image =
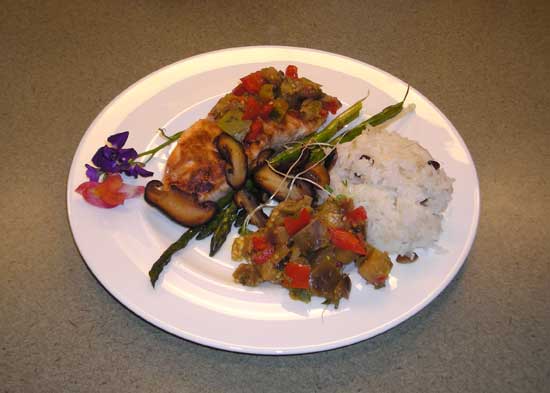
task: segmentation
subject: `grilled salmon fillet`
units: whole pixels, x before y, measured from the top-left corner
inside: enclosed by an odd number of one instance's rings
[[[211,200],[215,201],[227,193],[230,188],[225,179],[225,162],[220,156],[214,144],[214,139],[223,131],[210,119],[202,119],[193,124],[190,128],[183,132],[167,161],[163,182],[165,186],[174,185],[183,191],[196,196],[201,201]]]
[[[263,131],[256,140],[252,142],[244,141],[245,150],[250,163],[254,160],[262,150],[270,148],[276,150],[291,142],[299,140],[316,131],[326,120],[326,116],[321,116],[315,119],[309,121],[305,121],[291,115],[286,114],[281,122],[269,121],[262,121],[263,125]]]
[[[296,73],[289,75],[275,69],[271,66],[251,74],[241,79],[241,83],[230,93],[220,99],[205,118],[198,121],[183,132],[167,162],[163,182],[165,187],[175,186],[181,190],[196,197],[199,202],[216,201],[231,189],[225,178],[225,162],[218,152],[214,143],[215,138],[223,132],[227,132],[242,143],[250,166],[262,150],[270,148],[278,151],[286,144],[300,139],[316,131],[326,120],[329,112],[334,113],[342,106],[337,99],[322,92],[319,85],[305,78],[298,78]]]
[[[221,157],[214,144],[214,140],[222,131],[212,118],[200,119],[188,129],[183,132],[167,161],[163,182],[166,186],[174,185],[183,191],[196,196],[199,201],[215,201],[225,195],[230,189],[225,178],[225,162]],[[249,144],[244,144],[249,164],[253,161],[262,150],[269,148],[276,149],[288,143],[302,138],[312,133],[323,123],[322,119],[306,123],[287,114],[281,123],[269,121],[263,123],[264,132],[258,140]]]

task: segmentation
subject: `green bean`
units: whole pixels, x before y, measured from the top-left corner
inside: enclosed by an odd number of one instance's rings
[[[181,236],[177,241],[170,245],[153,265],[149,272],[149,275],[152,286],[154,287],[163,269],[170,261],[173,254],[178,251],[182,249],[187,245],[189,241],[193,239],[198,232],[200,228],[191,228],[184,232]]]
[[[209,255],[214,256],[215,254],[221,247],[225,241],[231,229],[233,223],[237,217],[237,212],[238,208],[233,201],[227,208],[220,213],[222,217],[218,225],[213,234],[210,245],[210,251]]]

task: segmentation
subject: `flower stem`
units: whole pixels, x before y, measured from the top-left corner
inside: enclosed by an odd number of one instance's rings
[[[161,128],[158,128],[158,130],[165,139],[171,139],[171,137],[166,134],[165,129]]]
[[[167,137],[168,139],[167,141],[154,148],[138,154],[137,158],[143,157],[148,155],[152,155],[151,156],[150,158],[159,151],[165,147],[169,145],[178,140],[182,133],[182,131],[179,132],[169,137]]]

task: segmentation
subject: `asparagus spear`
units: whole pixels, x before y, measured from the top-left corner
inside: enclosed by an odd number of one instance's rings
[[[360,134],[366,128],[368,120],[362,122],[345,133],[331,140],[329,143],[334,146],[339,143],[343,143],[348,142],[352,140]],[[324,159],[326,155],[322,148],[316,147],[310,152],[309,162],[315,163]]]
[[[197,240],[201,240],[206,238],[214,233],[215,230],[219,224],[223,216],[223,212],[218,212],[209,222],[200,226],[200,229],[196,238]]]
[[[408,86],[404,97],[402,101],[396,104],[387,107],[377,114],[366,120],[368,124],[374,127],[394,117],[402,111],[404,103],[407,97],[409,92],[410,86]]]
[[[346,110],[336,117],[321,131],[319,133],[313,134],[303,139],[301,144],[286,150],[278,154],[269,161],[274,167],[284,162],[294,160],[298,158],[303,147],[308,142],[326,142],[332,138],[336,133],[346,125],[358,117],[362,107],[362,103],[363,99],[361,99]]]
[[[211,240],[210,247],[210,251],[209,255],[214,256],[215,254],[221,247],[225,241],[232,227],[232,223],[236,220],[237,216],[237,212],[238,208],[234,202],[230,202],[232,203],[224,210],[220,214],[222,217],[218,225],[215,230]]]
[[[202,225],[196,238],[197,240],[201,240],[211,235],[215,230],[219,224],[223,216],[223,211],[219,211],[208,223]],[[218,208],[221,210],[231,203],[234,194],[233,190],[217,201]]]
[[[385,108],[380,112],[376,114],[339,136],[330,140],[330,144],[334,146],[340,143],[345,143],[351,141],[361,134],[368,124],[369,125],[374,127],[383,123],[397,116],[403,109],[404,103],[408,95],[410,87],[408,85],[405,95],[401,101]],[[325,155],[321,148],[315,148],[310,155],[309,162],[317,162],[320,160],[324,159]]]
[[[220,221],[222,216],[220,211],[212,220],[207,223],[194,228],[191,228],[184,232],[178,240],[170,245],[157,260],[150,269],[149,275],[153,288],[163,269],[170,261],[173,254],[186,247],[190,240],[192,240],[197,234],[197,239],[202,239],[210,235],[216,227],[215,220]],[[233,192],[229,192],[216,203],[221,210],[232,201],[233,196]],[[204,237],[199,237],[208,230],[211,230]]]
[[[149,275],[152,286],[154,287],[164,267],[169,263],[171,258],[174,253],[183,248],[187,245],[189,241],[193,239],[198,232],[200,227],[198,228],[191,228],[186,231],[179,239],[168,247],[159,258],[153,265],[149,272]]]
[[[248,214],[246,210],[244,209],[240,209],[237,214],[237,216],[234,223],[234,227],[239,228],[243,225],[246,218]]]

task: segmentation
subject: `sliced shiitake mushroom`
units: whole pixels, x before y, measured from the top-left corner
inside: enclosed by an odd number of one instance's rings
[[[261,188],[271,194],[276,193],[274,197],[276,200],[281,201],[287,198],[287,197],[292,200],[300,200],[306,195],[313,197],[314,195],[314,191],[311,185],[302,181],[295,181],[291,190],[288,189],[291,181],[276,173],[270,169],[266,164],[254,170],[253,178],[256,184]]]
[[[215,139],[214,143],[223,159],[227,162],[225,170],[225,174],[227,182],[233,189],[238,190],[242,188],[246,181],[248,170],[248,161],[243,147],[241,143],[227,133],[223,132]]]
[[[215,203],[210,201],[200,203],[190,194],[183,192],[173,185],[166,189],[164,188],[163,183],[157,180],[152,180],[145,186],[144,199],[148,204],[158,209],[174,221],[186,227],[194,227],[208,222],[214,215],[217,209]]]
[[[265,226],[267,222],[268,218],[265,214],[261,209],[254,211],[258,206],[258,203],[254,195],[243,189],[238,191],[234,196],[234,200],[237,205],[245,210],[249,214],[253,213],[250,219],[250,223],[260,228]]]
[[[327,171],[329,171],[333,168],[337,161],[338,157],[337,149],[333,149],[331,153],[327,156],[324,162],[325,168],[326,166]]]
[[[290,168],[292,167],[291,173],[296,173],[302,171],[305,166],[308,162],[310,157],[310,149],[306,148],[301,152],[301,154],[297,159],[293,160],[285,161],[276,166],[276,169],[283,173],[287,173]]]
[[[259,167],[265,164],[268,159],[274,154],[274,150],[270,149],[263,149],[258,155],[255,161],[254,162],[253,167]]]
[[[328,172],[324,165],[321,163],[307,168],[306,166],[307,170],[302,176],[306,178],[311,180],[320,186],[324,188],[326,186],[330,184],[330,177]]]
[[[267,203],[269,200],[271,195],[267,192],[263,190],[262,189],[259,195],[259,200],[263,203]]]

